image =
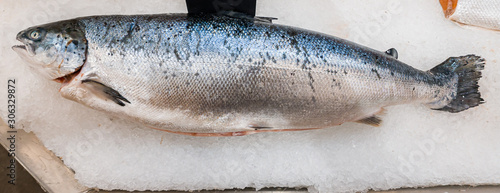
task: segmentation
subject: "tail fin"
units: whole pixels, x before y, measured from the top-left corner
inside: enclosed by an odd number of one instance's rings
[[[447,111],[454,113],[462,111],[479,105],[484,101],[481,96],[478,90],[479,86],[478,81],[481,77],[481,70],[484,70],[485,60],[479,56],[473,55],[465,55],[467,56],[455,57],[451,57],[442,63],[428,71],[437,76],[449,77],[450,76],[458,76],[457,91],[454,99],[450,103],[443,107],[435,110]]]

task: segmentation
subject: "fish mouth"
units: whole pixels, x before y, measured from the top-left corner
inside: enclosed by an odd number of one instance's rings
[[[32,46],[28,45],[15,45],[11,47],[13,48],[12,49],[16,52],[21,55],[25,55],[31,57],[35,56],[35,53]]]
[[[11,49],[17,50],[15,49],[25,50],[26,52],[26,46],[24,45],[15,45],[11,47],[13,48]]]
[[[18,51],[19,51],[23,50],[27,52],[27,48],[25,44],[21,45],[16,45],[12,46],[12,49],[17,52]],[[19,32],[16,37],[16,40],[22,43],[26,43],[24,42],[23,41],[21,37],[23,33],[24,34],[23,32]]]
[[[27,55],[31,56],[30,51],[29,53],[28,49],[26,45],[16,45],[12,46],[12,49],[16,52],[20,54],[29,54]]]
[[[37,63],[33,60],[34,54],[35,56],[34,52],[30,52],[31,49],[29,45],[14,45],[13,47],[12,45],[12,50],[13,50],[23,59],[31,63]]]

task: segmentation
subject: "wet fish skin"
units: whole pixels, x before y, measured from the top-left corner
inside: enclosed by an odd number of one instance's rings
[[[62,96],[96,109],[131,118],[152,127],[179,132],[198,133],[211,133],[268,130],[322,128],[371,117],[386,106],[409,103],[424,103],[433,108],[443,108],[456,98],[459,79],[446,62],[434,71],[421,71],[406,65],[390,55],[331,36],[301,29],[245,19],[211,15],[189,17],[183,14],[163,15],[109,16],[86,17],[43,26],[47,29],[65,22],[80,26],[87,42],[86,61],[79,72],[71,76],[71,80],[64,83],[61,92]],[[480,74],[482,60],[478,57],[468,55],[468,60],[457,58],[456,62],[473,69]],[[117,92],[102,93],[103,86]],[[100,84],[86,84],[93,81]]]

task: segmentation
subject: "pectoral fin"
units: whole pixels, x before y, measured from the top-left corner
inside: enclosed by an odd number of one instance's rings
[[[379,127],[382,121],[379,117],[375,116],[372,116],[356,121],[358,123],[365,124],[378,127],[378,125]]]
[[[96,95],[101,97],[104,98],[112,100],[112,101],[121,106],[125,106],[125,102],[130,104],[130,102],[117,91],[97,81],[88,79],[86,79],[81,81],[81,83],[90,86]]]

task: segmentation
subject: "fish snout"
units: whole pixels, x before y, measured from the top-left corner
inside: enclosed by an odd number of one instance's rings
[[[22,40],[25,40],[26,39],[26,35],[25,30],[24,30],[17,33],[16,37],[16,41],[17,40],[24,44],[22,45],[16,45],[12,46],[12,49],[17,52],[22,51],[26,51],[26,42]]]
[[[35,53],[34,48],[27,35],[27,30],[25,30],[18,32],[15,39],[22,43],[21,45],[16,45],[12,46],[12,49],[20,55],[23,55],[28,54],[25,56],[29,56],[31,57],[35,55]]]
[[[16,36],[16,40],[21,41],[22,43],[22,39],[26,37],[25,32],[26,31],[20,31]]]

